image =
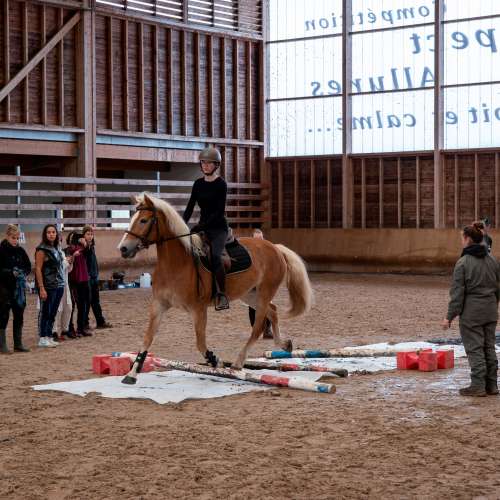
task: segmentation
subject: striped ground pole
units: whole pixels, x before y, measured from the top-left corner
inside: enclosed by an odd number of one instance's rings
[[[349,372],[345,369],[332,369],[326,366],[316,365],[305,365],[297,363],[280,362],[253,360],[249,360],[244,364],[245,368],[256,369],[269,369],[283,371],[301,371],[324,372],[331,373],[340,377],[347,377]]]
[[[380,350],[370,349],[355,349],[344,348],[340,349],[327,349],[305,350],[294,350],[290,352],[284,351],[265,351],[262,356],[267,359],[280,359],[303,358],[324,358],[347,357],[383,357],[394,356],[397,354],[397,350],[393,349]]]

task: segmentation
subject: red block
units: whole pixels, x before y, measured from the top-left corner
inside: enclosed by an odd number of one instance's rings
[[[109,374],[109,368],[110,370],[109,361],[112,356],[104,354],[99,355],[94,355],[92,358],[92,369],[95,374]]]
[[[123,357],[111,357],[109,360],[109,371],[110,375],[125,375],[129,372],[131,367],[131,363],[130,359]]]
[[[438,369],[449,369],[454,368],[454,351],[452,350],[440,350],[442,351],[437,351],[437,365]]]
[[[437,370],[437,356],[438,356],[436,352],[431,352],[425,351],[420,353],[418,357],[418,368],[420,371],[424,371],[428,372]]]
[[[397,352],[397,368],[401,370],[418,369],[419,362],[418,353],[411,351],[413,352]]]

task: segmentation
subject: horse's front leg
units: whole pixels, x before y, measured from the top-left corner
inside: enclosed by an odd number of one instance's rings
[[[196,309],[192,312],[193,320],[196,336],[197,349],[204,357],[208,363],[214,367],[216,367],[219,361],[216,355],[210,350],[208,350],[206,342],[207,309],[206,307],[202,306],[200,308]]]
[[[141,371],[149,349],[157,332],[164,312],[171,306],[158,300],[154,299],[150,307],[150,314],[148,327],[144,335],[143,348],[138,354],[128,374],[122,379],[122,383],[127,384],[135,384],[137,380],[137,376]]]

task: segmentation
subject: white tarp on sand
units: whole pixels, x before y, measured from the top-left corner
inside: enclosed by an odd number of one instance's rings
[[[225,396],[253,391],[267,390],[272,387],[249,382],[222,378],[172,370],[163,372],[155,372],[140,374],[136,385],[126,385],[121,383],[123,376],[110,376],[98,378],[33,386],[34,391],[60,391],[82,396],[92,393],[98,393],[107,398],[127,398],[150,399],[160,404],[171,403],[178,403],[187,399],[205,399]],[[324,374],[315,372],[296,372],[286,375],[290,378],[299,377],[312,381],[317,381]],[[255,370],[261,373],[276,375],[276,371],[270,370]]]

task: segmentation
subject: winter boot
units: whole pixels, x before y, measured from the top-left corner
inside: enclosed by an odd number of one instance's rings
[[[499,391],[497,383],[489,382],[487,382],[486,385],[486,394],[489,395],[498,395],[499,393]]]
[[[22,342],[22,326],[20,327],[16,327],[13,334],[14,340],[14,351],[19,352],[30,352],[30,349],[24,346]]]
[[[478,386],[474,386],[470,386],[465,388],[463,388],[459,390],[459,394],[463,396],[478,397],[483,397],[487,394],[484,388]]]
[[[0,354],[13,354],[9,350],[7,345],[6,336],[6,331],[7,330],[4,329],[0,330]]]

